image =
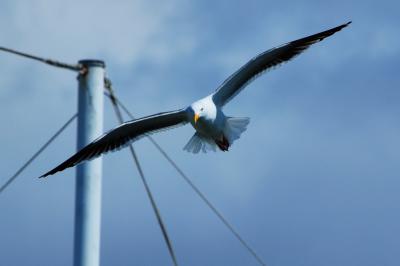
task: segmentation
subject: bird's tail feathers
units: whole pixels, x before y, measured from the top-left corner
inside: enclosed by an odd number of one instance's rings
[[[216,146],[215,142],[211,139],[205,137],[198,133],[195,133],[184,147],[183,149],[188,152],[190,152],[196,154],[200,152],[201,151],[205,153],[208,151],[216,151]]]
[[[246,117],[228,117],[225,124],[224,133],[225,136],[228,140],[230,145],[232,145],[235,140],[239,139],[242,133],[246,130],[248,125],[250,121],[250,118]]]

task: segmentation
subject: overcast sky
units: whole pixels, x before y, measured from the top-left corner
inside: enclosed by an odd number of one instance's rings
[[[270,266],[399,265],[400,227],[399,137],[400,133],[400,80],[398,72],[400,52],[398,1],[221,1],[98,1],[2,0],[0,6],[0,45],[71,63],[87,58],[104,59],[108,78],[112,80],[119,96],[137,117],[183,107],[213,91],[227,77],[253,56],[274,46],[327,29],[352,20],[349,27],[309,49],[294,60],[254,81],[224,109],[228,115],[252,117],[248,129],[227,153],[187,154],[182,149],[194,132],[190,125],[154,136],[156,139]],[[75,169],[70,169],[44,180],[36,178],[75,152],[76,123],[72,125],[0,196],[0,265],[72,265]],[[0,182],[4,182],[77,110],[77,76],[72,72],[58,69],[0,52],[0,119],[1,123]],[[257,263],[148,141],[143,139],[134,145],[169,231],[180,265],[257,265]],[[126,149],[104,157],[101,265],[171,265],[170,258],[142,184]],[[117,125],[110,103],[105,101],[105,131]]]

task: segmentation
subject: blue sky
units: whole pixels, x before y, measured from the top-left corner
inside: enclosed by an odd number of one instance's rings
[[[154,136],[158,141],[269,265],[352,265],[398,265],[400,240],[399,151],[400,79],[397,72],[400,50],[398,3],[394,1],[280,1],[113,1],[10,1],[0,3],[0,45],[72,63],[85,58],[103,59],[107,65],[107,73],[121,98],[137,117],[182,107],[210,93],[229,75],[256,54],[272,47],[353,20],[351,26],[311,48],[301,56],[251,83],[225,110],[230,115],[251,117],[249,128],[227,153],[189,154],[181,150],[193,133],[193,129],[188,126]],[[0,265],[72,265],[74,187],[74,170],[70,169],[44,180],[35,179],[74,152],[76,128],[72,126],[0,196]],[[5,54],[0,54],[1,148],[1,182],[5,182],[77,109],[76,74]],[[145,172],[170,233],[179,261],[182,265],[257,265],[254,260],[147,140],[143,139],[135,144]],[[127,149],[104,157],[101,265],[170,265],[168,253],[138,175],[132,164]],[[105,131],[115,126],[116,122],[111,105],[105,101]]]

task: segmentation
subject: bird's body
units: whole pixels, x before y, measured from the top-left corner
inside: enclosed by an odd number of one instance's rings
[[[197,132],[204,135],[215,139],[221,137],[221,134],[223,134],[223,125],[225,122],[226,118],[221,109],[216,106],[210,96],[206,97],[193,103],[189,108],[189,113],[193,112],[195,114],[199,114],[199,117],[197,121],[191,119],[190,122],[194,128]]]
[[[189,152],[196,153],[201,151],[206,152],[210,150],[214,151],[218,148],[223,151],[227,151],[235,140],[239,139],[241,134],[245,131],[249,122],[249,118],[243,118],[231,117],[224,114],[222,108],[226,104],[254,79],[261,74],[270,69],[290,60],[304,51],[311,45],[335,33],[350,24],[351,22],[344,24],[326,31],[322,32],[278,46],[258,55],[225,80],[222,84],[215,92],[208,96],[195,102],[186,108],[175,111],[161,113],[130,121],[123,124],[98,138],[52,170],[41,176],[44,177],[73,166],[85,161],[96,158],[102,154],[120,149],[146,135],[190,122],[195,130],[195,133],[183,149]]]
[[[226,137],[224,133],[226,126],[226,122],[227,118],[224,114],[221,108],[218,108],[215,104],[211,96],[208,96],[193,103],[187,110],[190,116],[193,112],[193,115],[198,114],[198,118],[195,120],[190,120],[191,123],[196,132],[194,136],[199,139],[201,145],[200,149],[204,147],[203,151],[207,151],[206,147],[215,150],[215,145],[218,145],[221,149],[225,151],[229,148],[229,143],[227,147],[219,145]],[[185,147],[185,150],[197,153],[198,151],[194,145],[190,150],[190,145]]]

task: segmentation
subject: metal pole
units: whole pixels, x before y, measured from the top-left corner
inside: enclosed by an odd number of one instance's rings
[[[100,254],[100,230],[101,208],[101,185],[102,163],[101,158],[96,159],[77,166],[76,177],[75,219],[74,254],[74,266],[98,266]],[[81,149],[103,133],[103,103],[104,71],[105,65],[103,61],[95,60],[82,60],[78,62],[86,69],[78,77],[79,84],[78,109],[78,134],[77,149]]]

